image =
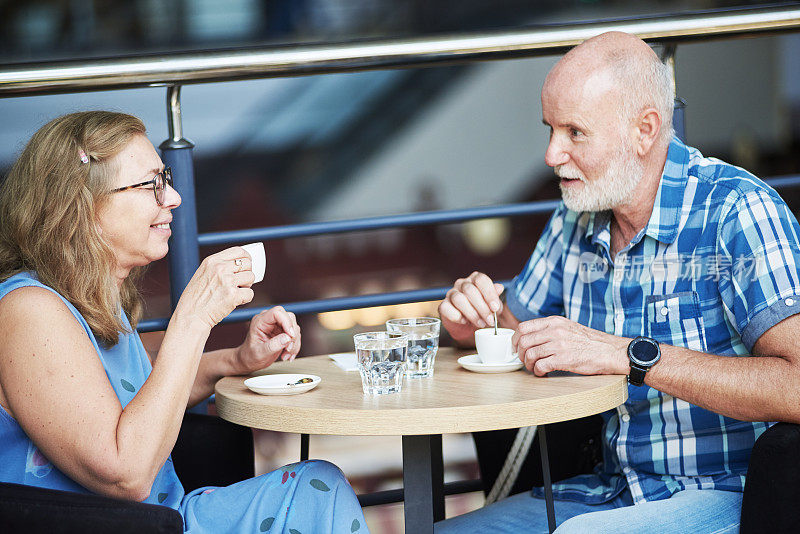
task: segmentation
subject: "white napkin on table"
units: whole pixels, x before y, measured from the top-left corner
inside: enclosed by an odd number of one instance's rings
[[[354,352],[347,352],[345,353],[332,354],[328,356],[334,361],[334,363],[342,369],[346,371],[358,371],[356,353]]]

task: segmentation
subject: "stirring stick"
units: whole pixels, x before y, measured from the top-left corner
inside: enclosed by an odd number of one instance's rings
[[[498,335],[497,318],[497,312],[495,311],[493,311],[494,327],[494,335]]]

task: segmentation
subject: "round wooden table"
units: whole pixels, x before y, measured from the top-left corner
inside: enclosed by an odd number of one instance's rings
[[[434,378],[406,380],[402,392],[390,395],[364,396],[359,375],[356,371],[344,371],[327,356],[304,357],[291,362],[278,362],[256,374],[305,373],[321,376],[322,381],[315,389],[303,394],[287,396],[264,396],[253,393],[243,385],[244,377],[225,377],[216,384],[216,408],[221,417],[231,422],[256,428],[305,434],[364,435],[403,435],[403,461],[406,519],[406,532],[432,532],[433,521],[444,518],[444,496],[442,486],[441,434],[503,429],[538,425],[548,501],[548,516],[552,510],[544,430],[543,425],[592,415],[620,406],[627,398],[627,379],[622,375],[584,376],[561,373],[544,378],[537,377],[524,370],[500,374],[479,374],[462,369],[455,360],[470,352],[441,347],[437,356]]]

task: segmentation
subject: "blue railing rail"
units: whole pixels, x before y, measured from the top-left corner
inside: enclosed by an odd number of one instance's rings
[[[559,205],[558,199],[532,202],[453,210],[444,210],[316,223],[309,223],[201,234],[198,238],[199,245],[228,245],[253,241],[265,241],[290,238],[402,227],[451,223],[487,218],[510,217],[550,213]],[[450,286],[425,289],[284,303],[279,304],[297,315],[443,299]],[[223,323],[246,321],[272,306],[237,309],[224,319]],[[800,187],[800,175],[787,175],[764,179],[766,183],[776,189]],[[158,318],[141,321],[138,328],[142,332],[165,330],[169,318]],[[501,280],[502,285],[508,286],[511,280]]]
[[[532,215],[552,212],[560,201],[554,200],[452,210],[444,210],[314,223],[307,223],[202,234],[198,237],[199,246],[229,245],[254,241],[265,241],[290,238],[402,227],[463,222],[478,219]],[[296,314],[315,313],[441,299],[449,288],[430,288],[417,290],[286,303],[280,305]],[[235,310],[222,323],[236,322],[248,320],[269,307],[254,307]],[[168,318],[142,320],[138,326],[139,331],[144,332],[163,330],[168,323]]]
[[[222,245],[259,240],[263,241],[308,236],[402,227],[408,227],[424,225],[453,223],[479,219],[539,214],[553,211],[560,202],[556,200],[531,202],[451,210],[443,210],[354,219],[289,225],[222,232],[201,234],[198,238],[199,245]]]
[[[286,309],[298,315],[305,314],[380,306],[442,299],[450,287],[435,288],[344,297],[294,302],[279,304]],[[237,309],[220,322],[221,324],[246,321],[261,312],[275,306],[245,308]],[[164,330],[169,322],[168,318],[142,320],[137,327],[140,332],[146,332]],[[498,281],[507,287],[511,280]]]

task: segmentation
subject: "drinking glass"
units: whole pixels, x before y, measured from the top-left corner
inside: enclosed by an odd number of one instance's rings
[[[354,340],[358,366],[362,381],[362,387],[365,395],[379,395],[400,392],[404,381],[408,348],[408,335],[403,333],[383,332],[369,332],[355,335]]]
[[[408,378],[433,377],[435,359],[438,349],[441,320],[437,318],[427,317],[391,319],[386,322],[387,332],[396,332],[408,334],[408,351],[406,373]]]

